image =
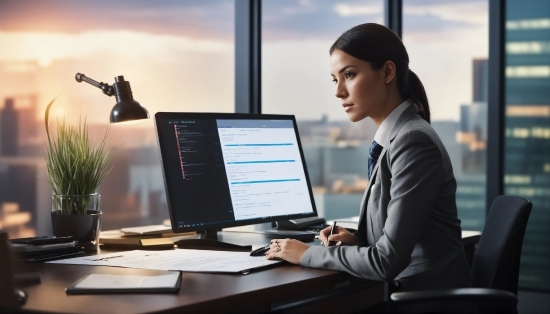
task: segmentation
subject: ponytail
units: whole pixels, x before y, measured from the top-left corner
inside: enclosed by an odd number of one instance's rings
[[[329,51],[331,55],[336,48],[358,59],[369,62],[373,69],[377,70],[382,68],[386,61],[392,61],[396,66],[396,74],[400,96],[405,100],[409,99],[417,106],[420,116],[430,124],[430,111],[427,97],[423,85],[416,74],[409,69],[409,61],[408,54],[400,38],[395,33],[385,26],[373,23],[359,24],[345,32],[334,42]]]
[[[403,87],[404,91],[400,91],[404,99],[410,99],[417,107],[419,111],[420,116],[430,124],[430,110],[428,101],[426,93],[423,84],[415,73],[409,69],[407,74],[407,78]]]

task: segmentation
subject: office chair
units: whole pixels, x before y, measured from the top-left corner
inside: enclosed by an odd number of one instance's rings
[[[474,301],[478,302],[479,313],[517,313],[517,293],[521,250],[527,223],[532,207],[532,202],[519,197],[501,195],[494,200],[489,211],[483,231],[473,261],[471,271],[472,288],[405,292],[393,293],[390,297],[395,306],[421,303],[429,308],[429,302],[468,301]]]

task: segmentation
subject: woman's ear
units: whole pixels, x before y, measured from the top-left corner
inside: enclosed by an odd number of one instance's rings
[[[389,61],[386,61],[383,67],[384,73],[384,77],[386,85],[387,84],[391,83],[395,78],[396,74],[396,67],[394,63],[392,61],[388,60]]]

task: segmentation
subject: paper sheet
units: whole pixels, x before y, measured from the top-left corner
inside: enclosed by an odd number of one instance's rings
[[[138,250],[123,252],[80,257],[48,262],[55,264],[69,264],[103,266],[109,266],[158,270],[175,270],[189,272],[241,272],[245,273],[251,269],[275,264],[282,261],[265,260],[265,257],[251,257],[249,252],[235,252],[181,249],[158,251],[152,251]]]

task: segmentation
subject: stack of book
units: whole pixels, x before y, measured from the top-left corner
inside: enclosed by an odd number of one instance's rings
[[[123,246],[128,248],[145,249],[158,249],[173,248],[176,241],[183,239],[190,239],[198,237],[195,232],[181,233],[173,233],[170,227],[167,227],[163,225],[152,225],[148,226],[129,228],[124,228],[119,230],[101,231],[99,238],[99,244],[106,246]]]
[[[41,261],[70,256],[83,253],[77,242],[71,237],[42,236],[44,237],[21,238],[9,240],[12,252],[14,253],[14,259],[22,261]]]

